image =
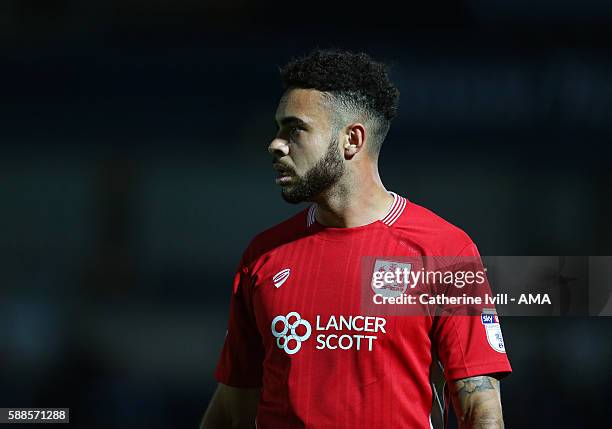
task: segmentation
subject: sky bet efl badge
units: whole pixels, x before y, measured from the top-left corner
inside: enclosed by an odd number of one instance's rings
[[[488,342],[492,348],[496,351],[501,353],[505,353],[505,348],[500,325],[498,317],[495,309],[483,309],[483,313],[481,315],[481,319],[482,323],[485,328]]]

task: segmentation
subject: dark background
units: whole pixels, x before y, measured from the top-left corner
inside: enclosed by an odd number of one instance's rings
[[[273,114],[281,92],[277,67],[317,46],[361,50],[392,65],[392,77],[401,91],[400,111],[382,151],[381,174],[387,187],[432,210],[469,232],[483,255],[612,255],[610,142],[612,135],[612,3],[608,1],[488,1],[346,4],[317,1],[305,3],[226,1],[6,0],[0,4],[0,407],[71,407],[73,428],[195,428],[215,387],[212,375],[225,330],[231,281],[240,254],[252,236],[301,209],[281,201],[266,148],[274,133]],[[514,373],[503,383],[502,394],[507,428],[607,427],[611,420],[608,413],[612,325],[610,317],[504,318],[504,333]]]

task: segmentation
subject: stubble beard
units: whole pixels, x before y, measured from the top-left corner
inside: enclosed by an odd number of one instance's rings
[[[325,155],[318,161],[316,165],[309,169],[303,177],[296,177],[295,182],[289,186],[283,187],[281,193],[284,200],[289,203],[294,204],[307,201],[311,201],[318,195],[327,190],[332,186],[337,183],[344,173],[345,169],[344,160],[338,148],[338,143],[337,138],[333,138],[329,145]]]

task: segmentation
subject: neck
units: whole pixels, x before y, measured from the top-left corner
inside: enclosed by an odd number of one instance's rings
[[[393,197],[385,188],[379,176],[377,167],[375,163],[370,170],[359,173],[349,171],[336,185],[319,195],[313,202],[317,203],[316,216],[317,221],[324,226],[344,228],[356,227],[368,224],[384,217],[393,202]]]

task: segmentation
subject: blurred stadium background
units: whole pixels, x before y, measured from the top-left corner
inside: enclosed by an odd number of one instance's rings
[[[429,2],[404,9],[393,3],[337,5],[319,1],[291,5],[278,1],[254,4],[245,1],[5,0],[0,5],[0,202],[0,407],[71,407],[73,428],[195,428],[215,386],[212,373],[224,336],[231,279],[240,254],[254,234],[299,210],[281,201],[265,147],[274,133],[273,114],[281,90],[276,67],[316,46],[362,50],[392,64],[392,75],[402,94],[399,114],[383,149],[381,170],[386,186],[431,209],[469,232],[483,255],[612,255],[612,175],[609,146],[612,135],[612,2],[600,1],[486,1]],[[608,397],[611,368],[611,318],[565,317],[549,318],[507,318],[502,322],[514,374],[503,383],[502,394],[507,428],[609,426]]]

